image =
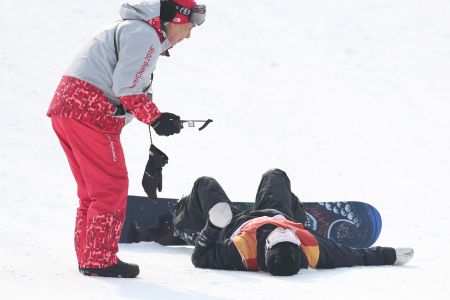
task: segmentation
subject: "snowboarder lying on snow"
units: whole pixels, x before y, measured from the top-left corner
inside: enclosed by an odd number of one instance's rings
[[[192,257],[193,265],[202,268],[266,271],[274,275],[294,275],[302,268],[310,268],[324,269],[340,267],[379,265],[401,265],[407,263],[413,256],[413,249],[407,248],[376,247],[372,248],[353,248],[334,242],[303,226],[302,222],[306,221],[306,215],[299,200],[290,190],[290,182],[285,172],[276,168],[264,174],[257,193],[255,211],[236,212],[229,199],[217,181],[209,177],[201,177],[195,183],[190,195],[182,198],[178,203],[174,222],[177,230],[188,234],[199,232]]]

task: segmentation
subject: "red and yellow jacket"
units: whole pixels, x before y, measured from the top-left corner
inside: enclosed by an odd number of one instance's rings
[[[302,268],[316,268],[318,263],[320,254],[318,241],[312,233],[303,227],[302,223],[297,223],[283,218],[277,210],[266,210],[264,211],[255,211],[237,216],[228,227],[221,230],[211,229],[207,225],[198,238],[194,251],[191,258],[194,265],[201,268],[223,269],[244,270],[257,271],[261,270],[265,271],[264,249],[267,236],[275,227],[279,227],[293,229],[300,240],[303,260]],[[203,232],[208,228],[208,232]]]
[[[314,268],[316,267],[319,257],[320,252],[317,240],[311,233],[304,229],[302,224],[293,222],[283,218],[264,216],[252,219],[244,223],[238,230],[237,235],[231,239],[233,243],[236,247],[241,257],[243,263],[246,269],[255,271],[259,270],[257,259],[257,245],[256,232],[258,228],[266,224],[271,224],[286,229],[292,229],[300,240],[301,244],[300,246],[307,258],[309,267]]]

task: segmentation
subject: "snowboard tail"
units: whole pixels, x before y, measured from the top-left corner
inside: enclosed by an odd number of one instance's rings
[[[369,204],[362,202],[352,201],[348,202],[303,202],[307,213],[307,220],[304,225],[314,230],[323,236],[335,241],[352,247],[363,248],[372,246],[378,238],[381,231],[382,223],[381,217],[377,209]],[[138,196],[128,196],[126,218],[119,243],[131,243],[143,241],[153,241],[165,245],[185,245],[189,243],[177,236],[174,231],[173,220],[177,199],[165,198],[154,199]],[[254,209],[254,203],[248,202],[233,202],[233,205],[241,210]]]
[[[381,232],[382,222],[381,217],[376,208],[366,203],[353,201],[351,202],[320,202],[316,203],[310,202],[303,203],[306,209],[308,218],[306,222],[305,226],[314,230],[323,236],[335,241],[352,247],[359,248],[369,247],[375,243]]]

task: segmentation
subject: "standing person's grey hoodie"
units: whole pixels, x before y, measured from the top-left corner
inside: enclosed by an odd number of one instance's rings
[[[160,17],[160,0],[152,0],[133,5],[129,4],[123,4],[120,9],[121,21],[116,22],[100,32],[81,50],[66,71],[47,114],[73,118],[98,123],[107,119],[112,118],[109,123],[123,126],[124,109],[146,124],[151,124],[160,116],[160,112],[152,101],[150,91],[152,76],[158,57],[169,48],[170,44],[161,28]],[[82,103],[71,95],[74,89],[80,90],[78,92],[89,94],[89,101]],[[88,110],[88,114],[82,112]]]

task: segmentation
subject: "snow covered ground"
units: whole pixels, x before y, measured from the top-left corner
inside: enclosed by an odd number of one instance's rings
[[[204,270],[194,268],[190,262],[191,248],[164,247],[151,243],[120,246],[120,258],[140,264],[141,274],[138,279],[128,280],[83,277],[78,273],[73,245],[73,225],[77,202],[74,182],[64,155],[45,113],[61,75],[79,48],[99,29],[117,19],[120,0],[0,1],[0,99],[1,103],[0,190],[0,290],[2,299],[269,299],[301,298],[336,299],[360,298],[448,299],[450,292],[449,234],[450,186],[450,2],[446,0],[366,0],[204,1],[208,6],[207,22],[193,31],[192,38],[173,49],[171,58],[160,58],[154,82],[155,101],[162,110],[176,113],[185,118],[212,118],[215,122],[202,132],[189,128],[170,138],[154,137],[156,144],[170,156],[170,162],[164,170],[164,187],[161,196],[176,197],[189,191],[194,180],[202,174],[217,177],[233,201],[252,201],[261,175],[268,168],[283,168],[291,178],[293,190],[305,201],[365,201],[377,206],[383,217],[383,229],[377,245],[414,247],[417,255],[410,264],[402,267],[351,268],[331,270],[307,270],[289,278],[276,278],[263,273]],[[147,157],[148,139],[146,126],[134,120],[122,134],[130,179],[130,194],[144,195],[140,182]]]

